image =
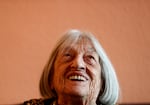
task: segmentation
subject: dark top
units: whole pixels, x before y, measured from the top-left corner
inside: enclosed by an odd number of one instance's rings
[[[50,98],[52,99],[32,99],[24,102],[23,105],[53,105],[53,103],[54,103],[56,99]],[[99,103],[96,105],[105,105],[100,103]],[[113,103],[112,105],[114,105]],[[117,105],[116,103],[115,105]]]
[[[53,103],[55,99],[32,99],[27,101],[26,101],[22,104],[25,105],[53,105]]]

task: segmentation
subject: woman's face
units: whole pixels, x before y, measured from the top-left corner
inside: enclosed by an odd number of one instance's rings
[[[54,70],[53,83],[53,87],[55,90],[59,98],[59,96],[62,96],[66,95],[73,96],[84,97],[97,98],[98,94],[100,90],[101,84],[101,69],[99,61],[99,57],[95,50],[93,46],[89,41],[83,42],[84,41],[80,41],[71,46],[68,45],[63,51],[59,51],[56,60],[54,64]]]

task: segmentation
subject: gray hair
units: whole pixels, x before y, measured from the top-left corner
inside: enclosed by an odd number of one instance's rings
[[[102,87],[100,91],[99,95],[97,99],[97,103],[99,104],[100,103],[107,105],[112,105],[116,103],[117,103],[119,96],[119,85],[117,77],[114,69],[110,61],[102,47],[98,40],[94,37],[92,33],[86,32],[82,32],[78,30],[69,30],[61,39],[57,44],[52,52],[48,62],[47,63],[44,68],[43,73],[40,80],[40,91],[41,95],[45,98],[56,98],[57,96],[56,92],[51,88],[51,83],[53,76],[54,69],[53,68],[56,57],[58,53],[66,44],[70,44],[76,40],[78,40],[80,36],[83,36],[89,39],[92,43],[100,58],[100,64],[102,68],[102,74],[101,72],[102,77],[103,78],[101,78],[103,82]]]

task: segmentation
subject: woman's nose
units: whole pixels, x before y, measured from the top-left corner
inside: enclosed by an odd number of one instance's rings
[[[71,67],[76,69],[79,70],[84,70],[85,69],[85,65],[84,58],[81,56],[77,56],[72,62],[72,63]]]

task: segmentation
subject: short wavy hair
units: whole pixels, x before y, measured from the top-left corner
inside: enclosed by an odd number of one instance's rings
[[[54,68],[54,63],[57,56],[58,52],[62,50],[63,47],[66,47],[66,45],[69,45],[74,42],[78,40],[79,38],[79,37],[83,36],[90,40],[95,48],[97,53],[98,53],[100,60],[101,70],[102,68],[101,74],[102,86],[100,90],[100,92],[97,99],[97,103],[98,105],[101,103],[105,105],[109,105],[116,104],[118,100],[119,96],[119,85],[117,77],[114,69],[108,57],[102,47],[98,40],[96,39],[92,33],[88,32],[84,32],[77,30],[74,29],[67,31],[65,34],[59,41],[53,50],[47,63],[44,68],[40,81],[40,91],[41,95],[45,98],[57,98],[57,94],[56,93],[51,87],[52,80],[53,76]]]

